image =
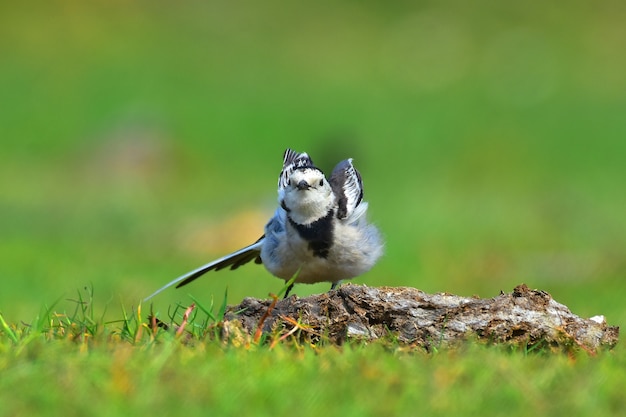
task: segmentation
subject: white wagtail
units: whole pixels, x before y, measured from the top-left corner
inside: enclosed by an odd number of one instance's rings
[[[284,154],[283,167],[278,180],[278,196],[279,206],[265,227],[265,234],[253,244],[211,262],[181,276],[150,295],[147,300],[173,285],[180,287],[188,284],[208,271],[226,268],[234,269],[253,260],[258,264],[262,263],[269,272],[287,282],[295,276],[297,283],[331,282],[331,291],[343,280],[355,277],[370,270],[383,253],[383,243],[377,228],[366,221],[367,203],[363,201],[363,189],[361,176],[352,163],[352,159],[344,160],[337,164],[328,181],[307,154],[287,149]],[[286,298],[292,288],[292,283],[285,293]]]

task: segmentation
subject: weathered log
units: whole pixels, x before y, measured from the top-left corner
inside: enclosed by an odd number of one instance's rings
[[[446,293],[430,294],[410,287],[376,287],[348,284],[327,293],[301,298],[294,296],[279,301],[271,308],[272,300],[245,298],[242,303],[228,308],[223,325],[223,337],[228,338],[257,334],[261,331],[275,337],[299,327],[299,335],[315,341],[323,338],[331,343],[341,344],[348,339],[373,340],[388,337],[401,343],[426,349],[453,345],[468,339],[476,339],[495,344],[509,344],[528,347],[547,347],[567,350],[579,347],[593,353],[599,348],[616,346],[620,327],[608,326],[602,315],[586,319],[578,317],[544,291],[530,289],[524,284],[518,286],[509,294],[502,293],[494,298],[463,297]]]

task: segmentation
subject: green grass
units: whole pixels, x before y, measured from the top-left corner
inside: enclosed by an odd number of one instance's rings
[[[3,337],[0,341],[0,393],[1,415],[41,414],[52,415],[111,415],[145,413],[184,413],[192,415],[253,413],[261,416],[291,413],[296,408],[301,415],[412,415],[418,410],[429,415],[527,415],[531,413],[559,416],[598,414],[619,416],[626,404],[622,390],[626,377],[624,370],[626,355],[622,347],[592,357],[582,350],[568,355],[475,343],[427,354],[423,350],[410,349],[391,340],[368,343],[353,341],[340,346],[307,343],[296,334],[277,343],[280,334],[268,335],[260,340],[234,338],[229,341],[220,340],[219,319],[224,307],[203,307],[193,310],[180,306],[162,320],[169,328],[156,324],[141,307],[123,314],[123,320],[107,323],[93,309],[92,289],[77,294],[71,313],[59,313],[49,307],[31,324],[9,325],[0,317]]]
[[[0,415],[42,414],[219,413],[371,414],[550,415],[620,414],[626,352],[621,345],[596,357],[535,354],[475,346],[429,355],[376,345],[335,348],[285,345],[239,348],[200,338],[190,344],[163,331],[155,342],[145,327],[150,306],[137,310],[140,300],[181,273],[257,239],[275,206],[274,190],[284,147],[307,151],[324,170],[350,155],[363,175],[370,216],[386,237],[386,254],[374,270],[355,281],[372,285],[408,285],[427,291],[491,297],[522,283],[547,291],[583,318],[603,313],[611,326],[625,323],[626,260],[625,119],[626,97],[625,10],[619,2],[551,2],[498,3],[477,1],[375,3],[190,1],[180,5],[162,1],[68,3],[64,2],[8,3],[0,8],[0,316]],[[206,310],[218,315],[227,289],[227,303],[278,292],[283,284],[258,266],[210,275],[188,287],[159,294],[152,307],[162,320],[196,302],[195,323],[210,323]],[[327,291],[327,285],[295,286],[299,296]],[[93,302],[81,304],[75,289],[93,288]],[[52,322],[58,326],[67,319],[64,335],[49,334]],[[85,342],[69,336],[91,334]]]
[[[213,344],[191,347],[169,344],[142,350],[119,344],[87,353],[78,353],[74,345],[47,346],[46,351],[66,358],[62,362],[51,360],[51,356],[34,353],[30,359],[17,358],[19,370],[3,378],[3,388],[24,392],[18,398],[3,395],[3,411],[8,415],[45,410],[49,415],[112,415],[142,413],[184,413],[192,415],[251,413],[261,416],[291,413],[296,410],[303,415],[412,415],[417,411],[436,416],[455,415],[503,415],[522,416],[531,413],[559,416],[598,414],[619,415],[625,406],[621,388],[625,378],[609,371],[614,367],[625,365],[623,360],[608,356],[594,362],[587,360],[574,363],[563,357],[523,357],[493,350],[471,348],[460,353],[445,353],[433,358],[391,353],[375,347],[346,347],[342,349],[326,349],[320,352],[307,348],[297,352],[290,350],[227,350]],[[26,381],[32,378],[42,378],[38,393]]]

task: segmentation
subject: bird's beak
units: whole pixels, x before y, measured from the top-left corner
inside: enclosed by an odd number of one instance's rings
[[[310,188],[310,186],[305,180],[301,180],[297,185],[297,188],[300,190],[306,190]]]

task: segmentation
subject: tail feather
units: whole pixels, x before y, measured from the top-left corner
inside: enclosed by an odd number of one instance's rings
[[[265,237],[261,237],[257,242],[216,260],[204,265],[181,276],[170,282],[144,299],[144,302],[150,299],[168,288],[175,285],[178,288],[188,284],[201,276],[207,272],[213,270],[217,271],[228,267],[232,270],[237,268],[253,260],[258,264],[262,263],[260,256],[261,249]]]

